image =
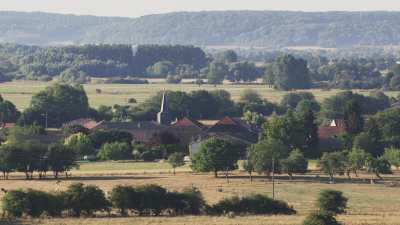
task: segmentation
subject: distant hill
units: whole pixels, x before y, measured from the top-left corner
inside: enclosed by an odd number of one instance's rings
[[[102,43],[125,44],[147,44],[151,43],[164,44],[190,44],[203,46],[214,45],[232,45],[274,47],[303,46],[338,47],[349,47],[369,45],[400,45],[400,12],[314,12],[258,11],[239,11],[183,12],[144,16],[137,18],[100,17],[90,16],[81,16],[41,13],[28,13],[0,11],[0,42],[9,42],[23,44],[45,45],[66,44]]]

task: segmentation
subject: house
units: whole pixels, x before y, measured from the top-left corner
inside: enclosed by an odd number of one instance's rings
[[[148,143],[153,136],[157,133],[167,130],[167,126],[158,123],[153,121],[126,122],[114,122],[102,121],[92,130],[119,130],[129,132],[132,136],[134,141],[138,143]]]
[[[172,122],[170,113],[168,109],[168,99],[164,92],[162,99],[160,111],[157,115],[157,121],[151,121],[121,122],[105,121],[97,122],[90,119],[80,119],[69,122],[68,124],[79,124],[91,130],[119,130],[129,132],[132,136],[134,141],[138,143],[150,143],[151,140],[157,133],[168,132],[174,135],[179,140],[181,145],[190,147],[195,151],[201,143],[211,137],[218,137],[222,139],[226,139],[239,144],[248,145],[257,141],[258,135],[249,125],[239,118],[226,117],[220,120],[204,121],[199,121],[186,117],[176,121]]]
[[[320,126],[318,129],[319,144],[320,148],[322,148],[325,150],[335,150],[343,148],[341,140],[339,139],[340,135],[345,133],[346,132],[344,120],[339,119],[335,119],[330,122],[329,125]]]
[[[187,146],[192,142],[193,138],[199,135],[205,131],[207,130],[207,126],[204,125],[198,121],[186,117],[182,119],[181,119],[174,123],[169,127],[168,127],[166,131],[171,133],[180,140],[180,143],[185,146]]]
[[[189,146],[191,156],[192,155],[196,154],[199,150],[202,143],[209,139],[213,137],[217,137],[217,138],[229,141],[238,145],[247,146],[251,144],[256,143],[258,138],[258,133],[254,130],[245,122],[239,118],[233,118],[227,116],[222,119],[199,135],[195,137]]]

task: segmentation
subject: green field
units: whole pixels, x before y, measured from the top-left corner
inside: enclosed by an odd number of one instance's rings
[[[246,89],[252,89],[257,91],[261,96],[270,101],[275,102],[279,102],[283,95],[287,93],[283,91],[277,91],[267,87],[266,85],[256,84],[249,85],[229,84],[219,85],[215,87],[212,85],[206,85],[198,86],[194,84],[177,84],[155,83],[149,84],[90,84],[84,85],[91,106],[96,107],[100,105],[112,105],[117,104],[126,105],[129,98],[135,98],[138,102],[142,102],[156,93],[163,90],[182,91],[189,92],[195,90],[218,90],[222,89],[230,92],[234,100],[238,100],[242,92]],[[29,106],[32,95],[42,90],[51,83],[27,81],[20,81],[0,84],[0,93],[4,98],[15,103],[19,109],[23,109]],[[333,90],[327,91],[319,89],[312,89],[311,91],[319,101],[336,94],[341,90]],[[400,92],[385,92],[387,95],[396,97]],[[360,90],[353,90],[356,92],[363,94],[368,95],[370,91]],[[101,94],[96,93],[96,89],[101,89]]]

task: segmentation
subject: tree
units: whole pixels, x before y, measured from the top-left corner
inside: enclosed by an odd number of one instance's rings
[[[400,109],[398,108],[390,108],[376,114],[374,117],[376,119],[376,123],[382,136],[382,141],[385,145],[386,146],[392,146],[396,148],[400,148]]]
[[[318,104],[315,99],[314,95],[310,92],[291,92],[284,95],[280,103],[280,104],[282,107],[295,109],[301,101],[310,101],[314,103],[315,102],[318,106]]]
[[[256,80],[261,74],[259,70],[255,65],[254,63],[250,63],[246,61],[247,62],[242,62],[234,63],[229,66],[229,72],[227,78],[232,82],[240,82],[242,81],[247,82],[251,82]]]
[[[342,192],[334,190],[324,190],[319,193],[319,194],[316,205],[321,211],[335,215],[338,214],[344,213],[347,206],[347,201],[349,200],[345,197],[344,197]]]
[[[379,127],[379,125],[376,118],[372,117],[370,118],[369,118],[365,125],[364,130],[364,131],[357,135],[354,139],[353,143],[353,147],[358,148],[364,149],[374,157],[377,157],[382,155],[384,150],[384,146],[383,141],[382,132]]]
[[[311,80],[307,66],[307,62],[302,59],[297,59],[290,55],[285,54],[277,58],[275,62],[271,71],[270,71],[274,81],[274,87],[281,90],[302,89],[307,89],[311,87]]]
[[[336,174],[344,171],[346,167],[346,159],[345,155],[341,152],[335,152],[329,153],[325,152],[322,156],[319,162],[319,166],[321,167],[323,171],[329,175],[331,183],[332,182],[334,181],[334,175]]]
[[[246,89],[241,93],[240,97],[240,101],[246,103],[261,103],[262,101],[262,99],[259,93],[256,91],[252,89]]]
[[[123,142],[130,144],[133,140],[132,134],[126,131],[122,130],[119,130],[114,129],[110,130],[96,130],[89,135],[94,147],[98,150],[104,143]]]
[[[138,197],[135,188],[134,188],[130,186],[125,186],[119,185],[115,187],[111,190],[110,196],[110,200],[113,206],[119,209],[121,214],[125,216],[127,214],[126,210],[129,209],[133,209],[137,208],[137,204],[135,204],[135,199]]]
[[[288,158],[282,160],[282,171],[288,173],[289,176],[292,181],[293,173],[303,173],[307,172],[308,164],[308,162],[300,150],[296,149],[292,151],[291,151]]]
[[[383,159],[387,160],[390,164],[391,165],[397,167],[395,168],[399,168],[400,166],[400,149],[397,149],[392,147],[390,148],[386,148],[382,157]]]
[[[90,216],[96,211],[109,211],[110,203],[106,198],[104,192],[96,186],[90,185],[85,185],[81,183],[75,183],[70,185],[64,193],[65,204],[68,209],[72,210],[74,214],[78,217],[81,215],[82,211],[86,213],[86,214]]]
[[[357,171],[363,169],[366,163],[366,161],[369,156],[369,154],[363,150],[358,148],[354,148],[348,153],[347,157],[348,159],[348,164],[347,169],[349,174],[349,171],[353,171],[357,177]]]
[[[24,111],[24,114],[32,113],[32,116],[25,115],[25,118],[31,118],[31,120],[22,121],[26,124],[31,124],[35,123],[44,125],[47,117],[47,122],[50,127],[60,127],[64,123],[75,119],[88,117],[89,109],[88,99],[82,86],[73,86],[62,84],[56,84],[46,88],[45,90],[38,93],[33,96],[31,102],[31,107]]]
[[[344,113],[344,122],[346,131],[349,135],[353,137],[362,131],[364,124],[364,120],[362,116],[362,111],[359,103],[355,100],[350,100],[350,101],[346,103],[346,105]]]
[[[313,113],[310,111],[301,114],[297,114],[292,110],[290,108],[284,116],[280,117],[274,116],[268,120],[264,123],[260,137],[266,139],[270,138],[278,140],[282,143],[285,143],[290,149],[294,149],[298,148],[307,153],[307,157],[308,156],[316,155],[311,150],[315,149],[315,146],[318,142],[317,132],[316,134],[317,129],[316,125],[314,121]]]
[[[254,126],[258,128],[260,128],[266,121],[265,117],[263,115],[256,112],[246,111],[243,116],[244,116],[244,120],[249,124]]]
[[[241,155],[240,150],[235,145],[230,142],[225,140],[212,137],[201,144],[199,152],[194,155],[193,163],[192,166],[195,171],[206,172],[213,171],[216,178],[218,175],[218,171],[226,171],[226,173],[230,170],[237,169],[237,161]]]
[[[243,165],[242,165],[244,170],[247,172],[248,172],[250,180],[251,183],[253,181],[253,177],[252,174],[254,171],[254,167],[251,162],[251,161],[247,159],[248,160],[243,161]]]
[[[103,144],[98,153],[97,156],[100,160],[122,160],[131,158],[132,156],[131,154],[132,150],[130,145],[124,142],[114,142],[112,143],[107,143]]]
[[[238,61],[238,57],[237,53],[233,50],[227,50],[222,52],[217,55],[217,61],[224,63],[234,63]]]
[[[65,137],[68,137],[74,134],[81,133],[87,135],[90,133],[90,130],[87,128],[79,124],[68,124],[62,127],[62,131]]]
[[[302,224],[305,225],[341,225],[343,224],[339,223],[333,215],[329,213],[318,211],[310,214],[306,217]]]
[[[209,69],[208,76],[207,74],[208,83],[216,85],[219,84],[221,84],[225,78],[229,73],[228,67],[226,64],[217,62],[214,62],[210,64]]]
[[[0,145],[0,169],[3,174],[3,177],[6,181],[8,178],[8,176],[10,172],[13,172],[16,168],[18,161],[16,154],[18,150],[15,145],[11,144]]]
[[[184,155],[185,154],[176,152],[176,153],[171,154],[168,158],[168,163],[172,166],[173,170],[173,174],[175,175],[175,168],[180,167],[184,165],[185,165],[184,159]]]
[[[63,145],[59,144],[53,144],[48,147],[48,149],[46,155],[47,162],[49,167],[53,172],[54,178],[57,179],[60,173],[66,172],[72,169],[73,168],[78,168],[78,164],[76,164],[76,152],[73,150]]]
[[[383,157],[375,158],[371,156],[369,156],[366,161],[366,165],[368,172],[374,173],[379,179],[384,179],[379,175],[382,174],[391,174],[391,166],[389,162],[385,159]]]
[[[82,133],[75,133],[77,134],[73,134],[65,139],[64,141],[64,145],[73,150],[76,152],[76,155],[81,157],[93,154],[94,152],[94,148],[91,139],[86,135]]]
[[[303,129],[305,140],[305,144],[303,147],[303,151],[305,152],[305,156],[308,157],[317,157],[321,154],[317,151],[319,142],[318,130],[318,126],[316,122],[316,118],[313,111],[310,109],[302,108],[298,113],[299,120],[302,121],[304,127]]]
[[[264,139],[255,144],[250,146],[248,152],[248,160],[251,164],[256,172],[261,173],[266,173],[268,174],[272,172],[272,161],[274,160],[275,173],[276,172],[280,171],[281,167],[281,160],[287,157],[289,151],[288,147],[284,145],[279,140],[268,138],[270,139]]]
[[[0,94],[0,122],[3,123],[12,123],[17,122],[18,119],[20,115],[20,113],[17,109],[15,105],[11,102],[3,99]]]

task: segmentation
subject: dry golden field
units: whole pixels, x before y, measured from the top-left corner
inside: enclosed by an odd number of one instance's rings
[[[256,84],[249,85],[229,84],[219,85],[215,87],[212,85],[206,85],[198,86],[194,84],[187,83],[179,84],[171,84],[161,83],[158,79],[157,82],[148,84],[88,84],[84,86],[88,96],[90,105],[93,107],[97,107],[101,105],[128,104],[128,98],[135,98],[139,103],[150,97],[159,91],[165,90],[182,91],[188,92],[196,90],[214,90],[223,89],[230,92],[234,100],[238,100],[242,92],[246,89],[251,89],[255,90],[263,97],[273,102],[279,102],[284,94],[289,92],[277,91],[267,87],[266,85]],[[51,83],[27,81],[20,81],[16,82],[0,83],[0,93],[4,98],[13,102],[20,109],[24,109],[29,105],[32,95],[42,90]],[[319,89],[308,90],[313,93],[317,99],[319,101],[336,94],[342,90],[334,90],[326,91]],[[400,92],[391,91],[393,92],[384,92],[388,95],[393,97],[397,96]],[[362,90],[353,90],[356,92],[367,95],[371,92],[370,91]],[[101,94],[96,93],[96,89],[101,89]]]
[[[384,177],[386,181],[375,184],[370,184],[369,179],[372,175],[364,174],[359,178],[350,180],[346,177],[338,177],[336,184],[328,184],[326,176],[321,174],[319,178],[316,171],[303,176],[297,176],[295,180],[289,181],[286,175],[280,175],[276,183],[276,195],[278,199],[285,200],[298,211],[298,215],[288,216],[238,216],[234,218],[222,217],[195,216],[177,217],[134,217],[122,218],[117,216],[109,218],[100,215],[96,218],[28,219],[17,221],[4,221],[0,224],[35,224],[58,225],[171,225],[251,225],[300,224],[306,214],[314,210],[314,202],[319,191],[325,189],[334,189],[342,191],[349,199],[349,208],[347,214],[339,217],[340,221],[350,225],[371,225],[376,224],[395,225],[400,224],[400,173]],[[180,190],[185,187],[194,186],[200,189],[208,203],[214,203],[225,197],[236,195],[242,196],[252,193],[259,193],[271,196],[272,190],[272,184],[269,178],[263,177],[257,177],[251,184],[246,174],[238,171],[234,172],[228,182],[223,177],[215,179],[211,174],[193,174],[188,167],[181,168],[176,176],[172,175],[169,166],[164,163],[142,163],[136,164],[131,162],[119,165],[115,162],[82,166],[80,171],[72,171],[73,178],[67,180],[63,180],[58,184],[54,179],[25,181],[23,175],[15,174],[9,181],[0,180],[0,187],[5,189],[30,188],[51,191],[63,190],[70,184],[74,182],[80,182],[97,185],[107,192],[111,190],[115,185],[122,184],[128,185],[159,184],[171,190]],[[126,165],[126,169],[122,166]]]

